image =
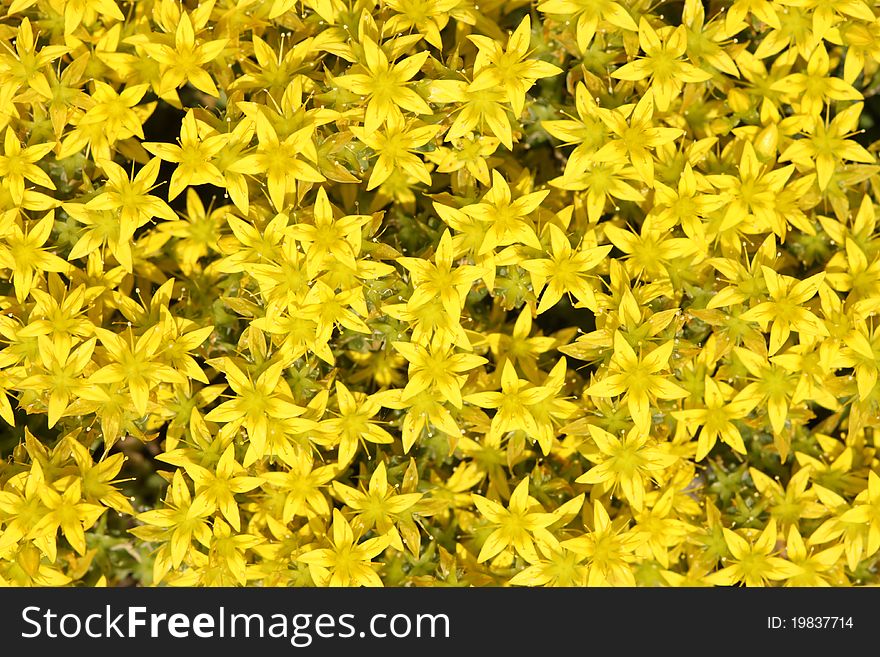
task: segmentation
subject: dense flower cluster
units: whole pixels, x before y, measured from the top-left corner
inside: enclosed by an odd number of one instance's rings
[[[106,584],[185,585],[860,585],[880,582],[880,479],[874,432],[880,425],[880,252],[875,205],[880,189],[871,105],[880,89],[880,9],[867,0],[173,0],[1,0],[0,48],[0,418],[0,583],[16,585]]]

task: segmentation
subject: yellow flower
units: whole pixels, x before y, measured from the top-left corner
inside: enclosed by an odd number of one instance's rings
[[[647,354],[637,354],[621,332],[617,331],[614,335],[614,353],[610,361],[609,371],[602,376],[584,392],[588,395],[599,397],[609,397],[625,395],[631,416],[637,428],[646,434],[651,424],[651,398],[662,399],[678,399],[688,396],[688,392],[668,378],[659,374],[662,370],[669,369],[669,360],[672,354],[674,345],[671,340],[657,347]]]
[[[111,144],[119,140],[134,136],[144,139],[142,124],[143,117],[138,114],[136,107],[149,88],[148,84],[129,85],[119,93],[112,86],[100,81],[95,81],[95,90],[91,95],[88,109],[77,123],[79,132],[83,126],[99,126],[103,137]],[[81,140],[68,137],[63,142],[62,151],[69,152],[82,147]],[[83,139],[88,134],[83,131]]]
[[[586,557],[589,572],[586,586],[635,586],[634,567],[637,558],[634,552],[642,541],[619,517],[612,521],[607,511],[599,499],[593,505],[593,526],[582,535],[562,541],[561,546],[577,554]]]
[[[80,396],[84,387],[88,385],[85,377],[97,340],[92,338],[71,351],[64,350],[61,345],[46,350],[50,356],[49,360],[44,359],[41,367],[36,371],[43,370],[44,373],[33,373],[18,383],[17,387],[23,390],[32,390],[36,393],[48,394],[47,410],[49,428],[53,427],[66,412],[72,399]]]
[[[573,250],[566,234],[556,225],[550,224],[546,227],[550,237],[550,258],[523,261],[520,266],[530,272],[534,291],[537,296],[543,289],[536,313],[540,314],[555,306],[564,294],[571,294],[584,306],[595,309],[597,306],[594,291],[595,282],[591,281],[592,276],[588,273],[606,258],[612,247],[607,245],[588,247],[582,243],[577,250]]]
[[[418,181],[426,185],[431,185],[431,177],[428,167],[415,151],[429,143],[442,127],[438,125],[426,125],[416,126],[404,123],[403,118],[391,113],[384,121],[384,130],[380,129],[370,131],[365,127],[352,127],[351,131],[357,138],[378,153],[378,158],[373,167],[366,189],[371,190],[386,182],[396,170],[405,170]]]
[[[768,362],[766,356],[757,354],[750,350],[740,347],[734,347],[734,353],[754,380],[746,385],[737,396],[742,400],[753,399],[757,406],[767,403],[765,411],[777,440],[777,444],[783,456],[787,455],[788,444],[784,436],[788,416],[791,409],[791,401],[796,389],[798,378],[796,374],[788,372],[784,367],[776,363]]]
[[[278,361],[269,365],[254,379],[251,372],[244,373],[232,359],[225,357],[220,365],[226,376],[229,385],[235,393],[235,397],[222,403],[205,416],[206,421],[228,423],[235,427],[244,426],[248,433],[249,443],[248,451],[254,453],[255,458],[260,458],[264,453],[270,418],[296,418],[304,413],[305,409],[295,404],[288,384],[282,376],[286,363]],[[307,427],[311,424],[305,420],[299,420]]]
[[[109,160],[101,160],[101,166],[107,178],[103,191],[84,204],[87,210],[104,211],[117,211],[120,222],[119,232],[123,239],[131,240],[137,229],[155,217],[159,217],[168,221],[177,221],[177,215],[165,202],[149,193],[154,187],[159,174],[160,160],[155,157],[140,169],[134,179],[130,180],[122,167]]]
[[[865,3],[856,0],[847,0],[825,9],[826,16],[829,9],[861,16],[863,21],[843,21],[827,31],[824,38],[835,45],[846,45],[846,51],[843,76],[844,81],[850,84],[854,83],[869,61],[880,59],[880,25],[872,18],[867,18],[868,14],[874,15],[872,11]]]
[[[202,20],[197,19],[195,25],[189,13],[182,11],[175,31],[173,47],[159,43],[143,42],[142,46],[149,56],[161,65],[160,81],[156,91],[160,97],[164,97],[189,81],[197,90],[218,98],[220,94],[211,76],[203,67],[218,57],[228,43],[228,39],[219,39],[197,43],[195,29],[204,27],[210,14],[201,11]]]
[[[801,374],[792,402],[797,404],[805,400],[812,400],[826,409],[834,411],[839,410],[840,406],[837,397],[842,395],[840,391],[841,382],[834,374],[842,359],[840,346],[828,338],[813,338],[792,347],[785,352],[771,357],[771,362],[778,364],[788,371]],[[829,322],[825,319],[826,328]]]
[[[488,225],[482,242],[476,255],[482,255],[494,250],[499,246],[505,246],[516,243],[522,243],[540,250],[542,247],[532,223],[528,218],[548,195],[550,190],[545,190],[526,194],[514,200],[508,183],[498,171],[492,170],[492,186],[483,197],[480,203],[468,205],[462,208],[462,212]]]
[[[728,281],[729,285],[719,290],[707,303],[707,308],[712,309],[728,306],[738,305],[750,300],[757,300],[763,297],[767,291],[766,279],[763,272],[763,266],[772,267],[776,261],[777,246],[774,235],[769,235],[747,262],[748,268],[736,259],[718,257],[710,259],[709,263],[723,275]]]
[[[788,533],[785,553],[787,558],[794,566],[793,571],[785,581],[783,586],[790,587],[824,587],[841,585],[841,560],[844,550],[844,545],[837,544],[820,551],[815,551],[806,545],[796,525],[792,525]]]
[[[871,238],[876,225],[876,218],[873,203],[867,196],[862,199],[858,210],[851,219],[851,226],[844,222],[838,222],[828,217],[821,220],[822,227],[832,239],[844,245],[844,250],[835,253],[826,266],[828,285],[835,290],[849,293],[846,298],[846,303],[852,307],[856,317],[861,316],[876,310],[875,291],[880,292],[880,269]],[[852,323],[849,315],[844,314],[841,320],[848,323]],[[835,300],[838,296],[829,290]],[[831,296],[826,295],[832,304]]]
[[[154,564],[154,582],[158,584],[170,568],[178,568],[183,562],[190,550],[194,550],[193,540],[206,547],[210,544],[211,532],[207,519],[212,513],[209,503],[204,497],[194,499],[180,470],[176,470],[166,493],[165,502],[167,508],[151,510],[138,514],[137,519],[146,525],[135,528],[132,532],[145,538],[160,538],[165,541],[160,549]]]
[[[745,455],[746,451],[740,432],[733,421],[747,417],[755,405],[755,399],[743,399],[738,397],[728,400],[732,390],[730,386],[717,382],[707,374],[705,381],[705,408],[674,411],[672,416],[686,424],[688,432],[692,435],[700,428],[695,458],[698,462],[703,460],[713,448],[718,438],[737,452]]]
[[[264,482],[261,478],[248,476],[244,468],[236,461],[234,445],[230,444],[220,457],[213,471],[196,463],[184,462],[183,468],[195,484],[196,503],[203,504],[213,513],[218,508],[229,525],[236,531],[240,531],[241,523],[238,503],[235,499],[235,494],[243,493],[255,489]]]
[[[278,489],[282,494],[281,514],[276,519],[287,526],[296,516],[327,518],[330,514],[330,506],[323,490],[338,473],[339,468],[336,462],[314,467],[314,458],[310,452],[299,452],[296,458],[288,463],[287,471],[264,472],[261,476],[270,489]]]
[[[679,259],[684,260],[682,267],[697,265],[702,255],[697,251],[697,247],[691,239],[670,237],[670,232],[660,229],[653,218],[649,216],[643,221],[639,235],[609,223],[603,224],[604,233],[610,242],[628,256],[625,261],[629,275],[637,279],[647,275],[656,280],[671,276],[670,270],[674,270],[671,262]]]
[[[489,168],[487,162],[490,156],[497,150],[500,140],[496,138],[488,137],[480,138],[469,132],[461,136],[450,140],[447,132],[447,141],[453,141],[453,148],[440,147],[426,155],[430,161],[436,164],[438,173],[455,173],[462,174],[466,173],[472,176],[482,184],[487,186],[491,184]]]
[[[16,299],[20,302],[24,301],[31,289],[39,279],[39,272],[67,272],[71,266],[66,261],[42,248],[49,238],[54,224],[54,211],[53,209],[26,231],[15,223],[0,242],[0,267],[11,270]]]
[[[549,184],[560,189],[575,191],[586,191],[586,202],[588,218],[591,223],[599,223],[609,199],[616,199],[638,202],[643,201],[643,193],[625,181],[638,179],[638,174],[634,167],[617,163],[600,163],[584,158],[579,169],[571,170],[567,166],[563,175],[550,180]]]
[[[554,515],[543,511],[542,507],[529,493],[529,477],[525,477],[516,487],[510,497],[508,508],[481,495],[473,494],[472,499],[480,513],[494,529],[484,541],[477,559],[481,562],[491,559],[503,551],[512,548],[522,557],[530,562],[538,561],[539,557],[535,548],[535,543],[555,546],[558,542],[546,528],[557,519]]]
[[[460,437],[462,432],[455,419],[445,405],[446,399],[439,391],[430,389],[417,392],[412,396],[406,396],[404,390],[398,389],[392,389],[375,394],[381,401],[382,407],[407,410],[401,426],[402,445],[404,453],[408,453],[417,440],[426,432],[428,439],[434,436],[433,429],[437,429],[449,436],[451,440],[456,440]]]
[[[503,370],[505,364],[509,359],[522,370],[530,380],[537,381],[539,376],[538,359],[541,355],[553,349],[557,342],[556,338],[548,336],[537,335],[530,337],[533,326],[532,309],[525,305],[517,318],[512,329],[509,334],[505,332],[492,333],[487,336],[487,341],[495,359],[497,366]]]
[[[65,444],[70,449],[78,470],[78,477],[81,484],[83,499],[95,503],[99,502],[105,506],[113,509],[120,513],[133,515],[134,511],[128,499],[113,485],[118,482],[114,478],[118,476],[126,458],[122,453],[116,453],[96,462],[86,448],[77,439],[68,439]]]
[[[169,201],[174,199],[189,185],[213,184],[219,186],[224,185],[221,173],[210,160],[223,146],[226,140],[225,135],[217,134],[201,139],[198,122],[193,111],[189,110],[183,120],[180,135],[180,145],[158,142],[145,142],[141,145],[149,152],[163,160],[178,164],[170,180],[168,194]]]
[[[112,361],[89,376],[88,383],[95,384],[125,383],[128,388],[134,408],[141,416],[147,413],[150,394],[153,388],[160,383],[176,383],[185,384],[186,379],[181,373],[161,361],[163,334],[162,327],[157,324],[136,338],[131,330],[127,340],[113,332],[97,326],[95,332],[103,347],[107,360]]]
[[[4,88],[11,81],[20,87],[45,88],[47,82],[41,69],[69,52],[70,48],[66,45],[50,44],[39,46],[29,16],[24,16],[21,21],[14,35],[10,35],[14,42],[11,47],[7,47],[5,52],[0,55],[0,59],[3,63],[3,70]],[[7,14],[16,13],[11,10]]]
[[[25,191],[25,179],[38,185],[53,190],[57,189],[50,178],[36,163],[56,147],[54,143],[46,143],[29,146],[23,149],[19,140],[10,125],[5,132],[3,146],[3,153],[0,157],[0,175],[8,181],[8,188],[15,203],[21,205]]]
[[[878,351],[880,351],[880,332],[875,329],[870,329],[863,320],[844,338],[845,348],[841,350],[840,358],[836,362],[836,366],[853,367],[855,372],[858,393],[860,400],[864,401],[870,397],[876,385],[880,371],[878,360]]]
[[[238,122],[232,130],[222,134],[226,134],[226,141],[214,157],[214,164],[221,173],[224,181],[223,186],[231,201],[243,216],[247,216],[250,208],[249,189],[247,176],[255,176],[261,172],[259,160],[253,154],[248,152],[255,129],[256,120],[248,118]],[[242,103],[238,106],[247,113],[247,103]],[[285,107],[288,96],[285,92],[283,100]]]
[[[764,23],[775,29],[780,29],[781,22],[771,0],[734,0],[727,12],[725,30],[732,34],[747,27],[744,23],[745,19],[751,14]]]
[[[538,405],[553,395],[553,391],[541,386],[537,386],[526,380],[519,379],[513,363],[507,359],[501,371],[501,391],[492,391],[471,393],[465,396],[464,400],[471,404],[484,408],[497,409],[493,418],[487,435],[497,437],[512,431],[522,431],[532,438],[538,438],[541,433],[540,427],[529,407]]]
[[[859,101],[863,99],[862,93],[838,77],[829,76],[830,62],[826,48],[820,43],[809,58],[806,73],[796,73],[789,75],[775,83],[772,87],[774,91],[781,92],[794,101],[802,113],[814,117],[819,116],[823,110],[827,101],[835,100],[840,101],[854,100]]]
[[[374,564],[371,560],[380,554],[388,546],[390,539],[386,536],[374,537],[359,543],[347,519],[337,508],[333,512],[331,547],[314,549],[300,555],[297,560],[307,564],[314,580],[320,586],[366,586],[379,587],[383,586],[382,581],[373,568]]]
[[[577,21],[575,29],[578,47],[581,53],[586,53],[600,23],[607,23],[615,27],[635,32],[638,27],[624,6],[612,0],[600,0],[596,2],[589,0],[544,0],[537,6],[538,10],[545,13],[563,16],[577,16]]]
[[[457,115],[445,136],[445,141],[453,141],[474,132],[486,135],[484,126],[509,150],[513,150],[513,132],[505,104],[508,98],[504,89],[492,86],[476,90],[472,90],[467,82],[459,80],[435,80],[430,83],[429,98],[434,103],[446,104],[453,103],[460,104]]]
[[[706,22],[706,9],[700,0],[685,0],[682,15],[682,23],[687,29],[688,55],[692,62],[701,67],[710,66],[728,75],[739,77],[739,72],[735,63],[725,48],[728,38],[732,33],[723,26],[724,21],[719,19],[719,13]]]
[[[852,513],[854,507],[840,495],[816,483],[813,487],[819,499],[832,516],[823,522],[807,539],[810,547],[836,541],[838,545],[843,544],[846,565],[851,571],[855,570],[862,559],[866,548],[866,539],[871,527],[859,518],[864,516],[864,511]],[[852,454],[848,449],[834,465],[838,473],[848,471],[852,464]],[[829,472],[833,469],[825,467]],[[845,514],[850,515],[844,519]]]
[[[331,286],[321,280],[317,280],[305,296],[301,310],[303,317],[316,321],[315,340],[328,341],[336,327],[341,327],[354,331],[368,334],[372,331],[366,323],[354,312],[363,300],[361,289],[354,288],[337,293]],[[317,352],[313,345],[312,350]]]
[[[226,224],[225,220],[227,209],[218,208],[207,211],[194,188],[188,188],[186,196],[186,210],[182,220],[159,223],[158,230],[175,238],[174,252],[182,270],[188,274],[199,269],[199,260],[211,254],[219,253],[218,241]]]
[[[84,21],[92,22],[96,14],[102,16],[106,19],[121,21],[125,18],[113,0],[72,0],[64,4],[64,34],[68,35],[74,32]],[[21,12],[37,3],[37,0],[14,0],[9,8],[8,14]]]
[[[461,389],[467,377],[463,374],[487,362],[486,358],[470,353],[455,353],[454,348],[443,343],[435,337],[427,347],[407,342],[392,342],[393,347],[409,362],[409,380],[403,391],[401,401],[407,401],[424,391],[435,391],[457,408],[462,408]]]
[[[337,459],[341,467],[349,464],[354,457],[359,445],[369,442],[376,444],[391,444],[395,439],[372,418],[379,413],[381,406],[376,396],[369,396],[361,392],[350,392],[342,382],[336,381],[336,401],[339,411],[339,417],[323,421],[321,426],[322,430],[331,436],[334,444],[338,442],[339,447]]]
[[[827,511],[823,505],[818,502],[816,490],[808,486],[811,482],[812,468],[804,467],[796,472],[789,480],[784,490],[780,482],[768,476],[756,468],[752,467],[749,472],[756,489],[768,502],[767,509],[772,519],[776,520],[780,525],[780,530],[784,532],[796,527],[804,520],[820,518],[826,515]]]
[[[526,93],[538,79],[555,76],[563,72],[555,65],[536,59],[529,59],[529,49],[531,34],[531,20],[528,13],[507,40],[506,48],[502,48],[498,42],[488,37],[480,35],[467,35],[478,48],[478,53],[474,63],[474,78],[468,87],[468,92],[480,91],[492,88],[502,89],[513,109],[514,117],[518,118],[523,112]]]
[[[429,56],[428,51],[423,51],[391,64],[381,45],[365,34],[361,43],[364,59],[360,65],[367,73],[351,73],[335,78],[334,82],[344,89],[369,97],[365,109],[363,129],[365,134],[372,135],[386,122],[393,121],[399,126],[405,124],[401,109],[418,114],[431,114],[431,108],[415,91],[408,87],[409,82],[420,70]]]
[[[836,170],[842,167],[844,160],[863,163],[873,164],[876,158],[856,141],[846,138],[853,135],[864,104],[860,102],[838,112],[830,122],[817,122],[814,129],[800,139],[795,140],[780,154],[779,161],[783,162],[790,161],[808,169],[815,169],[819,188],[823,190],[827,189]]]
[[[314,224],[297,223],[289,230],[289,235],[304,245],[306,257],[306,273],[309,278],[314,278],[320,270],[329,268],[331,261],[339,260],[350,269],[357,269],[355,259],[361,248],[361,228],[372,218],[361,215],[351,215],[336,219],[325,189],[322,185],[318,190],[313,208]]]
[[[703,175],[697,175],[690,163],[686,163],[675,189],[658,181],[654,182],[655,202],[648,217],[658,230],[668,230],[679,225],[687,237],[694,245],[695,249],[704,254],[709,252],[708,236],[704,219],[712,212],[723,207],[723,201],[711,194],[713,189]]]
[[[466,295],[473,285],[483,274],[482,269],[471,265],[463,265],[453,268],[453,250],[451,233],[445,229],[437,246],[434,256],[434,264],[420,258],[408,257],[397,258],[397,262],[410,272],[414,290],[407,303],[408,309],[414,310],[436,299],[440,300],[443,308],[450,318],[458,319],[463,307]]]
[[[10,479],[0,492],[0,511],[3,515],[4,529],[0,536],[0,553],[4,553],[10,548],[16,546],[29,535],[38,522],[44,517],[48,510],[41,498],[40,492],[49,485],[46,481],[39,460],[35,460],[29,469]],[[35,544],[43,554],[48,554],[53,545],[48,536],[36,537]],[[30,436],[30,430],[25,428],[26,436]]]
[[[561,120],[545,120],[541,122],[542,127],[551,135],[561,141],[564,146],[576,144],[565,164],[564,175],[570,177],[582,171],[586,163],[592,160],[596,152],[606,144],[608,136],[608,127],[601,119],[598,105],[583,82],[579,82],[575,88],[575,107],[577,117],[566,114],[570,118]]]
[[[809,337],[816,338],[828,336],[828,331],[818,317],[801,305],[815,296],[824,278],[823,272],[802,280],[796,279],[778,274],[769,267],[763,265],[762,269],[769,293],[772,301],[762,302],[740,315],[743,320],[760,322],[764,330],[771,321],[769,355],[776,353],[784,344],[788,338],[792,329]]]
[[[563,356],[557,362],[552,369],[546,376],[541,387],[547,391],[547,395],[544,399],[530,404],[527,408],[528,413],[534,418],[537,429],[536,435],[531,436],[539,445],[542,453],[546,456],[554,449],[554,442],[560,432],[560,425],[578,413],[578,405],[560,396],[566,384],[567,361]]]
[[[282,253],[285,236],[290,235],[289,216],[283,213],[276,214],[267,222],[256,225],[245,221],[228,212],[225,218],[233,234],[225,236],[217,243],[221,252],[227,255],[216,265],[221,272],[244,272],[251,264],[283,260]]]
[[[265,539],[255,535],[246,533],[234,533],[228,524],[217,517],[213,522],[211,543],[208,547],[209,553],[207,559],[201,560],[202,553],[197,553],[199,557],[198,567],[181,574],[181,578],[173,583],[183,587],[186,576],[201,575],[200,581],[188,584],[192,586],[231,586],[236,585],[245,586],[249,579],[253,579],[254,566],[248,563],[247,551],[260,545]]]
[[[771,519],[758,536],[750,540],[739,533],[725,527],[723,531],[726,543],[730,551],[733,564],[706,576],[705,580],[714,585],[727,586],[737,584],[748,586],[764,586],[769,581],[784,580],[797,574],[798,570],[791,562],[773,555],[776,551],[777,537],[777,529],[775,520]]]
[[[707,176],[708,181],[722,192],[720,196],[725,200],[726,208],[717,230],[721,232],[742,226],[742,230],[750,232],[765,232],[771,230],[777,234],[784,234],[784,230],[779,224],[785,225],[785,219],[779,215],[776,206],[776,198],[794,171],[794,164],[777,169],[770,166],[762,166],[751,143],[745,142],[738,168],[738,175],[721,174]]]
[[[276,210],[280,212],[284,209],[284,197],[296,191],[298,182],[305,183],[324,182],[325,178],[311,163],[318,159],[317,152],[313,141],[314,125],[309,125],[300,129],[281,139],[271,121],[262,111],[256,118],[256,128],[258,143],[257,152],[245,158],[239,164],[250,166],[252,161],[256,171],[266,174],[269,197]],[[217,135],[218,140],[225,136]],[[222,185],[223,181],[214,184]]]
[[[450,16],[462,22],[468,22],[465,18],[466,14],[462,11],[456,11],[462,0],[386,0],[385,4],[397,13],[391,16],[385,24],[385,28],[392,34],[408,32],[414,27],[416,32],[422,35],[427,43],[439,50],[443,49],[441,33],[448,23]]]
[[[368,488],[364,491],[344,485],[337,481],[333,481],[333,489],[346,505],[357,513],[352,520],[353,529],[361,535],[374,528],[379,535],[388,537],[390,546],[400,551],[404,551],[404,542],[395,524],[407,516],[411,516],[415,506],[423,496],[421,493],[397,493],[388,483],[385,462],[380,462],[369,479]],[[413,553],[418,557],[418,551]],[[415,546],[409,546],[411,550]]]
[[[588,454],[588,458],[597,464],[576,479],[576,483],[583,483],[601,485],[603,490],[614,492],[619,485],[625,499],[638,511],[643,508],[646,491],[645,480],[654,472],[661,471],[673,464],[678,458],[662,446],[649,445],[649,435],[634,426],[625,436],[617,437],[592,424],[587,426],[591,437],[600,451]]]
[[[231,89],[253,90],[259,93],[264,91],[274,97],[276,92],[281,92],[296,75],[305,58],[311,53],[313,42],[308,39],[285,49],[284,39],[280,39],[280,44],[277,49],[255,33],[252,38],[253,50],[256,62],[246,58],[241,64],[245,74],[236,78],[231,85]]]
[[[553,547],[537,544],[537,550],[542,558],[517,573],[509,580],[509,584],[513,586],[581,587],[588,585],[589,568],[584,562],[588,555],[578,553],[564,547]]]
[[[639,46],[645,52],[645,57],[620,67],[611,74],[616,79],[635,81],[651,78],[651,88],[658,111],[664,112],[668,110],[672,102],[681,92],[684,83],[696,83],[711,80],[713,75],[679,59],[687,51],[687,32],[684,26],[662,28],[661,32],[655,31],[648,20],[643,16],[639,23]]]
[[[598,162],[630,162],[643,180],[650,188],[654,186],[654,159],[649,149],[673,142],[684,133],[681,129],[674,128],[654,127],[653,122],[654,101],[652,92],[649,88],[635,106],[625,106],[610,110],[599,108],[597,114],[616,138],[605,143],[591,158]]]
[[[43,486],[40,490],[40,497],[47,511],[32,529],[29,535],[46,539],[49,546],[47,553],[49,560],[54,562],[57,548],[55,544],[57,530],[61,530],[63,536],[78,554],[86,555],[86,543],[85,530],[90,528],[106,510],[106,507],[82,500],[81,480],[75,479],[61,494],[49,486]]]
[[[872,469],[868,475],[868,486],[856,498],[852,509],[840,515],[840,521],[844,523],[861,523],[866,531],[867,539],[862,559],[870,557],[880,549],[880,477]]]
[[[653,492],[649,495],[650,501],[634,515],[635,524],[633,530],[641,542],[635,553],[645,560],[653,558],[665,569],[669,569],[681,545],[695,528],[677,517],[673,507],[674,489],[668,487],[662,492]]]

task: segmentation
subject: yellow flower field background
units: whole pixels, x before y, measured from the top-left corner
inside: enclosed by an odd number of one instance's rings
[[[880,479],[875,433],[880,424],[880,240],[877,229],[880,6],[868,0],[216,0],[1,0],[0,37],[0,583],[9,585],[480,586],[873,585],[880,556]]]

